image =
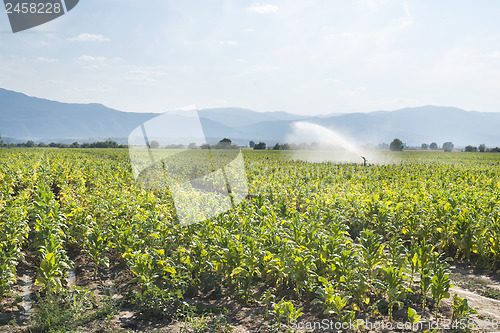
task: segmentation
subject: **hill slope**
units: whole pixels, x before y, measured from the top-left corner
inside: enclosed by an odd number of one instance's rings
[[[0,131],[3,135],[15,138],[31,138],[35,139],[50,138],[105,137],[124,137],[139,124],[153,117],[157,114],[147,113],[132,113],[122,112],[108,108],[100,104],[67,104],[28,96],[24,94],[0,89]]]
[[[488,113],[462,110],[454,107],[424,106],[413,108],[406,108],[394,111],[379,111],[368,113],[336,114],[315,117],[279,112],[258,112],[241,108],[217,108],[200,110],[199,113],[204,132],[211,142],[227,136],[240,145],[248,144],[248,140],[263,141],[272,144],[285,141],[294,121],[309,121],[335,130],[347,135],[360,143],[378,144],[384,142],[388,143],[397,137],[409,145],[419,145],[423,143],[453,141],[456,146],[477,145],[484,143],[489,146],[500,146],[500,113]],[[2,136],[25,140],[29,139],[47,141],[56,138],[60,139],[111,138],[126,138],[135,127],[159,115],[154,113],[137,113],[117,111],[100,104],[72,104],[31,97],[21,93],[0,89],[0,132]],[[181,111],[171,112],[172,116],[179,115]]]

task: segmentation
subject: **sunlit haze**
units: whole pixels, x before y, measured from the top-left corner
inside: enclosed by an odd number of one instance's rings
[[[323,114],[387,110],[424,105],[454,106],[468,110],[492,112],[500,111],[500,23],[498,19],[500,1],[416,1],[370,0],[346,1],[194,1],[82,0],[76,8],[60,18],[31,30],[12,34],[5,10],[0,13],[0,87],[34,96],[66,102],[100,103],[119,110],[141,112],[162,112],[195,103],[200,108],[238,106],[260,111],[284,111],[301,114]]]

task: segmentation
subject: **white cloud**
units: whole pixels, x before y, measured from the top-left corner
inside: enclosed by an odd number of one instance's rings
[[[93,69],[102,67],[106,65],[107,58],[105,57],[98,57],[86,55],[81,55],[78,59],[83,69]]]
[[[498,50],[496,51],[494,51],[490,53],[490,56],[494,58],[499,58],[500,56],[500,51]]]
[[[104,57],[96,57],[87,55],[83,55],[79,57],[80,62],[81,61],[88,62],[102,62],[106,61],[106,58]]]
[[[65,82],[62,80],[57,80],[52,79],[44,81],[51,84],[61,84]]]
[[[325,82],[337,84],[340,84],[342,81],[338,79],[327,77],[328,78],[324,78],[323,81]]]
[[[227,41],[221,41],[220,40],[219,45],[227,45],[234,46],[238,44],[236,41],[233,41],[229,40]]]
[[[252,66],[249,70],[249,72],[253,73],[260,72],[271,72],[280,70],[280,68],[279,66],[261,65],[255,65],[257,66]]]
[[[59,61],[59,59],[52,58],[38,57],[35,60],[35,62],[51,63],[55,63]]]
[[[367,89],[363,87],[356,87],[358,88],[350,89],[344,89],[339,91],[339,95],[343,97],[357,97],[361,95],[361,94]]]
[[[166,75],[167,74],[161,71],[156,71],[140,69],[135,69],[137,70],[131,70],[127,72],[125,76],[125,80],[129,81],[133,81],[139,83],[149,83],[156,82],[156,78]]]
[[[91,87],[90,87],[86,90],[91,91],[104,92],[108,92],[115,91],[115,89],[109,85],[105,84],[101,85],[99,85]]]
[[[266,14],[275,13],[278,11],[279,7],[275,5],[267,4],[263,5],[253,5],[247,8],[248,11],[253,13],[262,14]]]
[[[95,41],[100,42],[109,41],[112,39],[107,38],[100,34],[92,34],[86,33],[82,33],[75,37],[68,38],[69,41],[77,41],[84,42],[91,41],[91,42]]]
[[[378,12],[386,6],[387,6],[390,1],[388,0],[356,0],[355,3],[358,8],[364,10],[369,10],[374,12]]]

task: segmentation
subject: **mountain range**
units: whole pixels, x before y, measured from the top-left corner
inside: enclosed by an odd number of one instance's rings
[[[360,144],[371,144],[388,143],[397,137],[410,146],[418,146],[422,143],[437,142],[440,146],[443,142],[452,141],[458,148],[469,144],[476,145],[483,143],[489,146],[500,146],[500,113],[469,111],[454,107],[432,106],[423,106],[390,111],[378,111],[365,113],[334,114],[326,116],[311,116],[291,114],[283,111],[271,112],[258,112],[242,108],[216,108],[199,110],[199,115],[205,136],[212,142],[225,137],[240,145],[247,145],[250,140],[257,142],[263,141],[272,146],[277,142],[283,143],[292,131],[294,122],[305,121],[321,125],[353,139]],[[100,104],[86,104],[64,103],[28,96],[24,94],[0,88],[0,132],[4,140],[13,142],[30,140],[48,142],[86,142],[107,139],[112,139],[122,143],[126,142],[128,136],[135,128],[160,115],[156,113],[142,113],[124,112],[112,109]],[[178,117],[183,114],[177,112],[167,112],[167,117]]]

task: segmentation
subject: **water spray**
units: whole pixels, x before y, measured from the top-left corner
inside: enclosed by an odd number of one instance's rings
[[[292,159],[300,160],[317,163],[324,162],[347,163],[352,163],[361,164],[361,158],[365,167],[368,167],[368,161],[370,161],[370,165],[384,163],[388,162],[384,156],[381,156],[373,150],[363,149],[356,144],[355,140],[336,130],[324,127],[317,124],[301,121],[292,124],[291,131],[287,136],[285,141],[299,145],[302,143],[315,143],[316,151],[312,150],[308,151],[294,151]]]

